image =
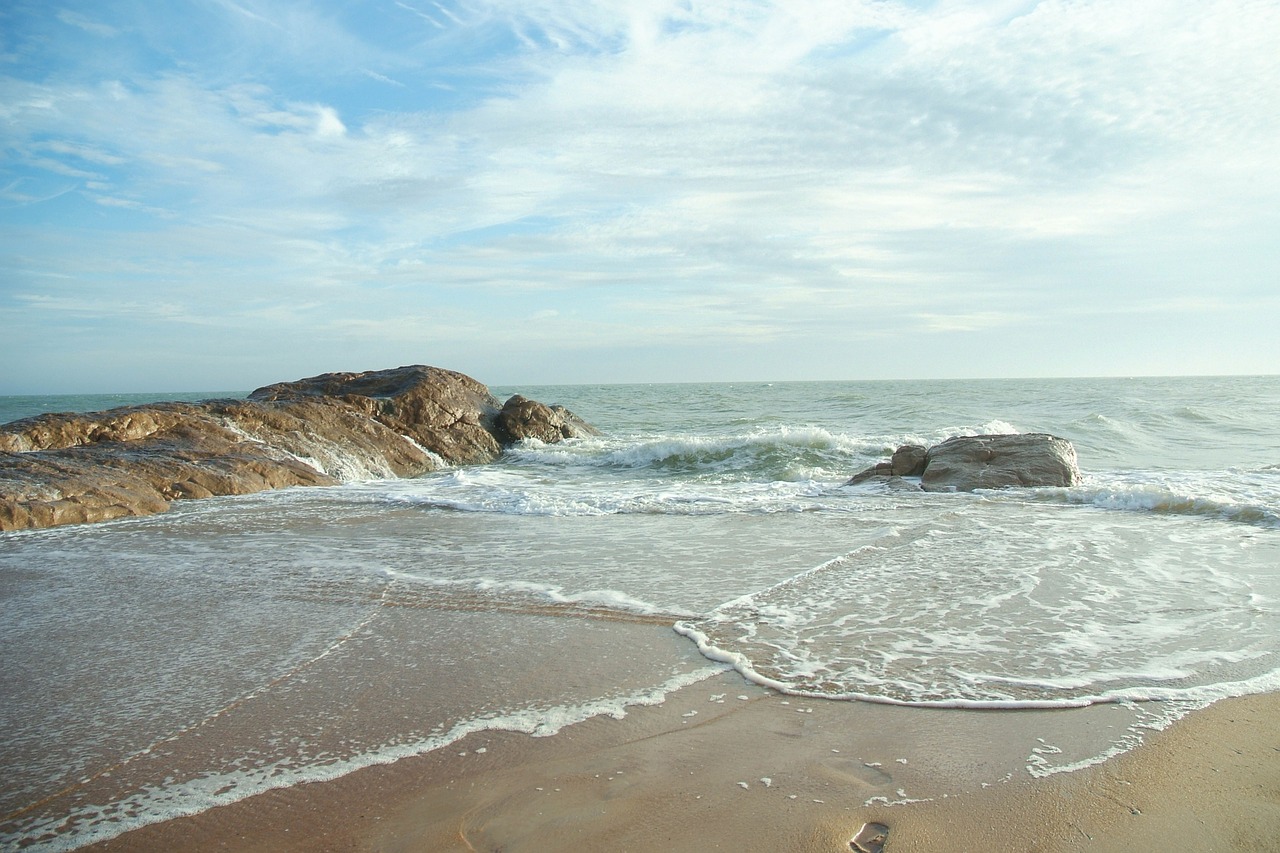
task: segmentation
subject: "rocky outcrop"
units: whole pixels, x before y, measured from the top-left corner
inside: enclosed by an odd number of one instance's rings
[[[1046,434],[956,436],[928,449],[915,445],[900,447],[889,463],[880,463],[855,475],[847,483],[851,485],[879,479],[901,486],[903,477],[920,477],[920,488],[929,491],[968,491],[1014,487],[1067,487],[1079,484],[1080,476],[1075,448],[1068,440]]]
[[[200,403],[164,403],[83,414],[48,414],[0,426],[0,531],[88,522],[164,511],[173,500],[248,493],[290,486],[329,485],[351,480],[416,476],[446,465],[485,462],[496,458],[505,446],[528,436],[550,443],[596,431],[564,408],[525,400],[503,419],[504,410],[484,385],[460,373],[423,365],[381,371],[331,374],[260,388],[244,400],[213,400]]]

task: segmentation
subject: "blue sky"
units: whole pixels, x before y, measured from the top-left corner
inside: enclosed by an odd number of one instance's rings
[[[1280,373],[1280,4],[1273,1],[1029,2],[490,0],[7,2],[0,15],[0,394],[242,389],[318,373],[425,363],[460,370],[492,385],[597,382]]]

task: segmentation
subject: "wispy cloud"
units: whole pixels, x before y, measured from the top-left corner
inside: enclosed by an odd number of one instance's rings
[[[123,165],[127,162],[124,158],[84,143],[71,143],[60,140],[47,140],[40,143],[40,147],[52,153],[68,156],[75,159],[108,166],[118,166]]]
[[[51,191],[40,193],[24,191],[24,187],[30,182],[23,179],[14,179],[0,189],[0,198],[13,204],[28,205],[51,201],[76,189],[74,184],[62,186]]]
[[[64,9],[57,12],[57,17],[61,22],[97,36],[108,37],[115,37],[119,31],[114,27],[96,21],[80,13]]]
[[[268,17],[232,0],[213,0],[217,5],[231,12],[235,15],[259,24],[265,25],[280,30],[284,29],[281,25]]]
[[[175,303],[161,303],[48,296],[40,294],[20,293],[13,297],[18,303],[45,311],[76,315],[98,319],[110,317],[177,322],[199,325],[209,323],[208,319],[193,313],[183,306]]]
[[[444,29],[445,25],[436,17],[415,6],[396,0],[395,5],[426,22],[438,29]]]
[[[406,84],[392,78],[369,69],[362,68],[359,72],[372,79],[382,83],[404,89]]]

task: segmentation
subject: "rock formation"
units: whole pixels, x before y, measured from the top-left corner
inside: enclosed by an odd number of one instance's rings
[[[902,486],[902,477],[921,477],[920,487],[927,491],[967,491],[1013,487],[1065,487],[1079,484],[1080,476],[1075,449],[1068,440],[1045,434],[956,436],[926,450],[916,444],[899,448],[889,463],[880,463],[855,475],[847,483],[852,485],[878,479]]]
[[[0,426],[0,531],[96,521],[163,511],[173,500],[249,493],[288,486],[329,485],[351,480],[417,476],[445,465],[490,462],[508,445],[529,436],[550,442],[597,432],[563,407],[543,405],[517,395],[503,408],[484,385],[462,374],[423,365],[381,371],[331,374],[258,388],[245,400],[212,400],[199,403],[160,403],[92,413],[46,414]]]

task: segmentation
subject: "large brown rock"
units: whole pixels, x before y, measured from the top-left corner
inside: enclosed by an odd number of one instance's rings
[[[176,499],[242,494],[290,486],[327,485],[362,479],[415,476],[448,464],[482,463],[498,457],[504,445],[519,439],[507,428],[496,425],[501,407],[485,386],[460,373],[421,365],[381,371],[331,374],[260,388],[244,400],[213,400],[200,403],[164,403],[83,414],[48,414],[0,426],[0,531],[87,522],[162,511]],[[547,442],[595,431],[567,410],[536,404],[554,415],[555,430],[545,429],[537,436]]]
[[[1014,487],[1065,487],[1079,484],[1080,476],[1075,448],[1068,440],[1045,434],[957,436],[927,449],[919,445],[906,445],[897,449],[890,462],[881,462],[854,475],[845,485],[855,485],[874,480],[903,486],[902,477],[920,477],[921,487],[927,491],[968,491]]]
[[[1013,487],[1065,487],[1079,484],[1080,476],[1075,449],[1068,440],[1045,434],[956,436],[930,448],[921,483],[925,491],[967,491]]]

